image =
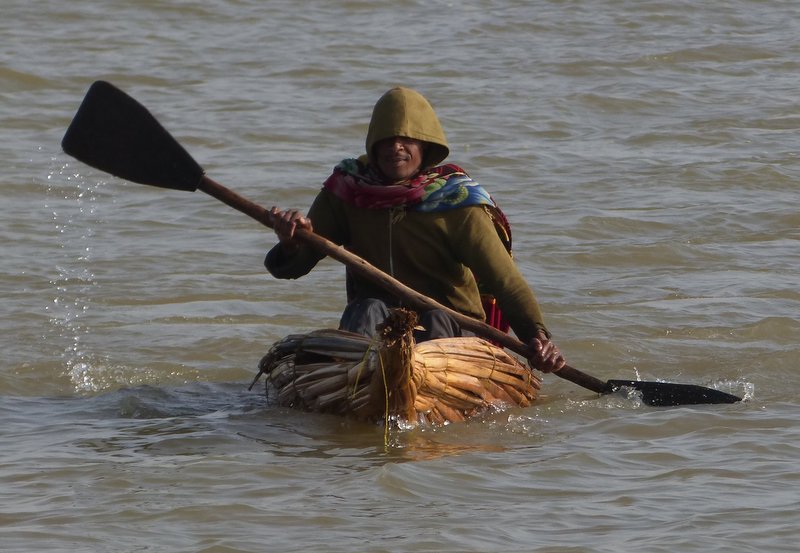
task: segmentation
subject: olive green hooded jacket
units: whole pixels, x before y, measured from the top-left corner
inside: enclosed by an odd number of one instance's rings
[[[315,233],[347,248],[373,265],[417,291],[461,313],[481,320],[485,318],[476,278],[484,291],[493,294],[516,335],[526,343],[541,329],[548,335],[540,308],[532,291],[523,278],[499,237],[485,206],[470,206],[432,213],[407,210],[403,207],[375,209],[357,207],[347,203],[326,189],[322,189],[307,212]],[[448,154],[447,142],[436,115],[424,97],[408,89],[398,88],[390,91],[376,104],[366,141],[367,153],[362,159],[370,161],[374,144],[381,139],[393,136],[404,136],[428,142],[424,166],[438,165]],[[264,266],[277,278],[298,278],[308,273],[323,256],[304,244],[288,256],[279,243],[267,255]],[[353,299],[379,298],[391,305],[398,303],[389,294],[368,280],[352,275]]]

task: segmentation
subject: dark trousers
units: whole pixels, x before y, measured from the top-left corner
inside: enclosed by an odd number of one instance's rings
[[[383,322],[389,313],[389,308],[386,303],[381,300],[372,298],[351,301],[345,309],[342,315],[339,328],[371,337],[375,335],[377,325]],[[418,342],[439,338],[464,336],[473,334],[462,330],[455,320],[443,310],[430,310],[420,314],[419,324],[424,330],[414,330],[414,340]]]

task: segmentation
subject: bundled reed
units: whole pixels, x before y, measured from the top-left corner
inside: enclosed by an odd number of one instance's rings
[[[280,405],[310,411],[348,416],[375,421],[391,417],[409,423],[441,424],[460,421],[492,408],[529,405],[538,395],[542,382],[526,366],[500,348],[480,338],[444,338],[415,344],[411,334],[417,319],[412,311],[393,310],[374,339],[339,330],[319,330],[300,335],[291,335],[276,343],[259,363],[260,373],[266,373],[268,394]]]

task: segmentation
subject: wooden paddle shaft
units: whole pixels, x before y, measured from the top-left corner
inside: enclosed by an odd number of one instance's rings
[[[317,234],[303,229],[297,229],[296,236],[320,252],[346,265],[349,269],[370,280],[395,295],[406,304],[421,311],[436,309],[442,310],[456,320],[460,326],[486,339],[496,342],[528,359],[533,353],[528,346],[512,336],[478,320],[451,309],[416,291],[389,275],[378,269],[357,255]],[[236,193],[203,174],[198,188],[233,208],[249,216],[270,228],[274,228],[273,218],[268,210]],[[608,393],[607,383],[569,366],[565,366],[554,374],[597,393]]]

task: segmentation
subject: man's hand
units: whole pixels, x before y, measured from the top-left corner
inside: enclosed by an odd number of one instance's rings
[[[538,335],[530,341],[529,346],[534,353],[528,360],[529,364],[533,367],[545,373],[557,372],[566,365],[566,361],[561,353],[554,343],[548,338],[542,330]]]
[[[297,244],[294,238],[295,231],[301,228],[313,233],[313,228],[310,220],[297,210],[288,210],[282,211],[273,206],[270,210],[270,214],[274,231],[278,237],[282,247],[285,250],[293,250],[297,248]]]

